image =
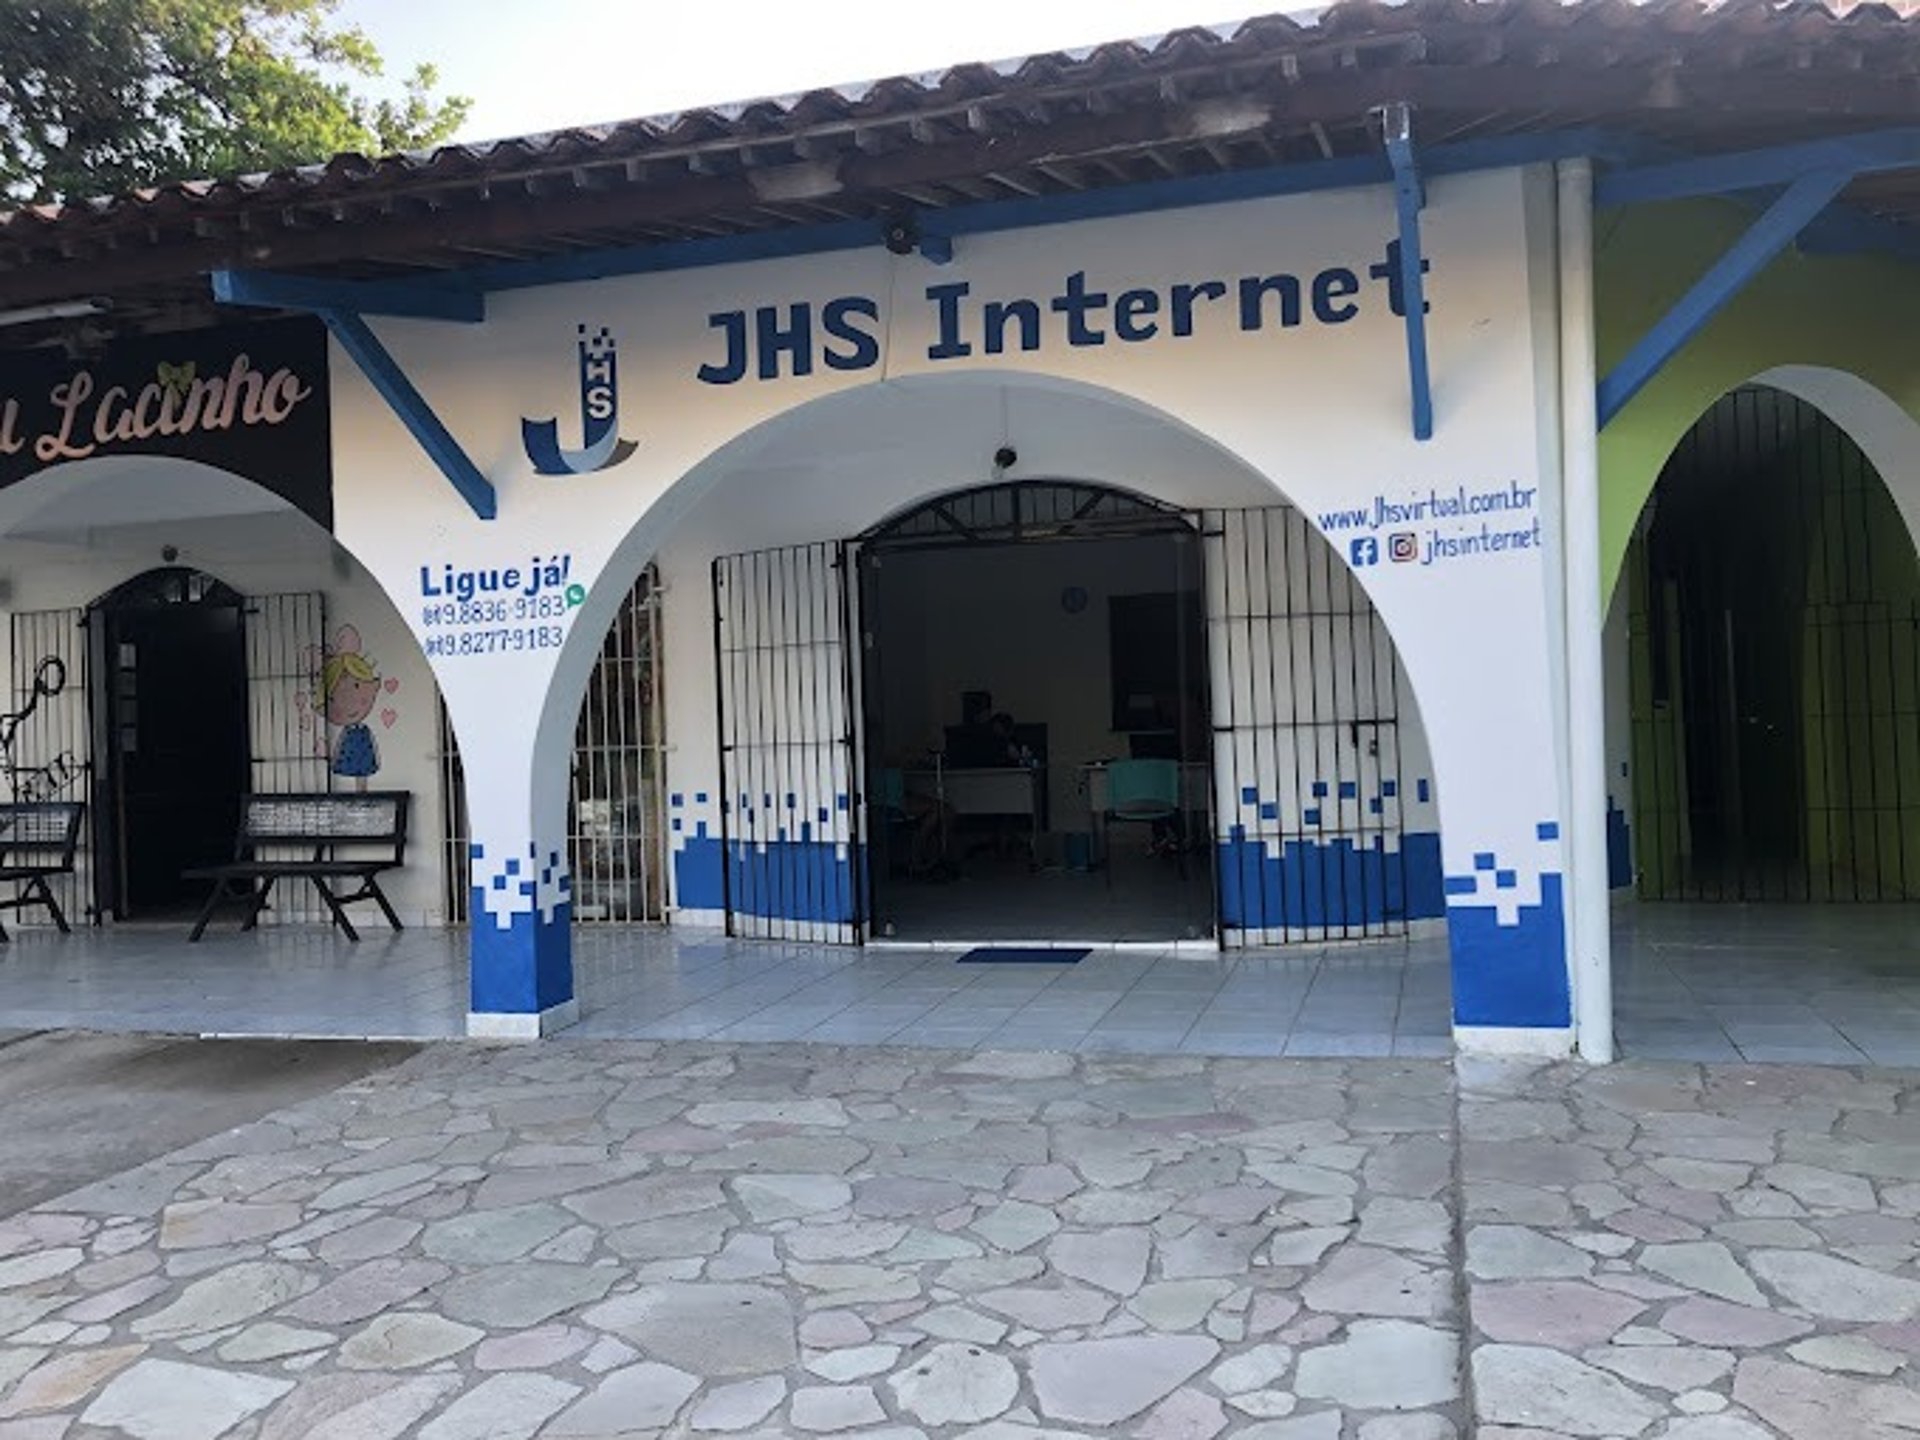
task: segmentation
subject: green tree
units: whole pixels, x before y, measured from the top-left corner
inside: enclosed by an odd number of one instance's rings
[[[436,144],[466,118],[468,99],[436,96],[437,77],[431,65],[414,70],[399,100],[369,98],[355,85],[382,73],[381,57],[363,32],[331,23],[338,0],[0,0],[0,197],[34,202],[111,194],[166,180],[226,176],[314,162],[344,150],[381,154]]]

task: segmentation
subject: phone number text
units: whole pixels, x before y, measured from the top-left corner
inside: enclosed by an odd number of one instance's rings
[[[513,622],[557,618],[564,615],[569,608],[563,595],[549,593],[531,597],[495,598],[430,602],[423,606],[420,613],[425,628],[509,624]]]
[[[423,642],[427,656],[460,656],[524,652],[559,648],[565,641],[566,627],[555,625],[527,625],[480,629],[468,629],[455,632],[428,635]]]

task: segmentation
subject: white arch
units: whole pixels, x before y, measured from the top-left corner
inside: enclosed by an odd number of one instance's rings
[[[1847,434],[1866,456],[1887,487],[1914,543],[1920,549],[1920,422],[1876,386],[1855,374],[1834,368],[1802,365],[1777,366],[1757,375],[1748,383],[1773,387],[1792,394],[1816,407]]]
[[[234,472],[189,459],[163,455],[113,455],[65,462],[42,470],[0,490],[0,539],[97,547],[160,540],[188,551],[204,526],[277,517],[297,521],[296,532],[304,538],[318,537],[345,554],[353,553],[332,532],[290,500]],[[378,574],[363,565],[369,578],[380,584]],[[163,563],[155,548],[151,563]],[[390,603],[399,604],[382,583]]]

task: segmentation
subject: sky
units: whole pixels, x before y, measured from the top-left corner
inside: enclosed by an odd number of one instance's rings
[[[403,76],[422,61],[438,65],[443,92],[473,98],[470,120],[454,139],[474,141],[627,118],[737,100],[1138,36],[1295,6],[1279,0],[981,0],[929,5],[925,0],[512,0],[342,0],[336,19],[362,28],[384,54],[390,76]]]

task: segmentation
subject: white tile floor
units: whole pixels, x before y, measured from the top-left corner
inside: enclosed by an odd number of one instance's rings
[[[1442,941],[1213,955],[1096,952],[1074,965],[961,965],[953,951],[867,949],[734,941],[695,932],[581,927],[575,935],[576,972],[584,1019],[570,1034],[585,1037],[758,1039],[1256,1055],[1442,1055],[1450,1051],[1448,978]],[[429,1039],[463,1034],[466,1004],[465,934],[421,929],[390,937],[369,931],[357,947],[318,927],[218,933],[190,946],[179,928],[122,928],[63,936],[25,928],[0,953],[0,1027]]]
[[[788,1040],[1262,1055],[1435,1055],[1448,1053],[1449,986],[1443,941],[1213,955],[1097,952],[1074,966],[957,965],[951,952],[792,946],[655,930],[579,928],[574,947],[584,1018],[573,1035]],[[1640,1058],[1920,1066],[1920,906],[1831,907],[1622,906],[1615,915],[1616,1016],[1621,1053]],[[463,1034],[466,1005],[465,934],[421,929],[349,944],[322,928],[216,933],[190,947],[181,928],[123,928],[61,936],[26,928],[0,950],[0,1029],[83,1028],[122,1031],[438,1038]]]
[[[1920,1066],[1920,905],[1687,905],[1662,903],[1616,907],[1614,929],[1616,1034],[1622,1054],[1652,1059]]]
[[[358,946],[321,927],[279,927],[243,935],[231,929],[210,931],[201,943],[189,945],[185,925],[76,930],[70,937],[39,927],[10,927],[12,943],[0,946],[0,1028],[61,1028],[201,1034],[280,1034],[366,1038],[438,1038],[465,1033],[465,933],[415,929],[395,935],[366,928]]]
[[[1442,1055],[1450,1053],[1449,994],[1443,941],[1214,955],[1097,951],[1076,964],[960,964],[954,951],[870,949],[859,951],[716,939],[691,943],[636,936],[631,955],[583,959],[580,986],[585,1017],[572,1033],[581,1036],[913,1044],[959,1047],[1063,1049],[1223,1055]]]

